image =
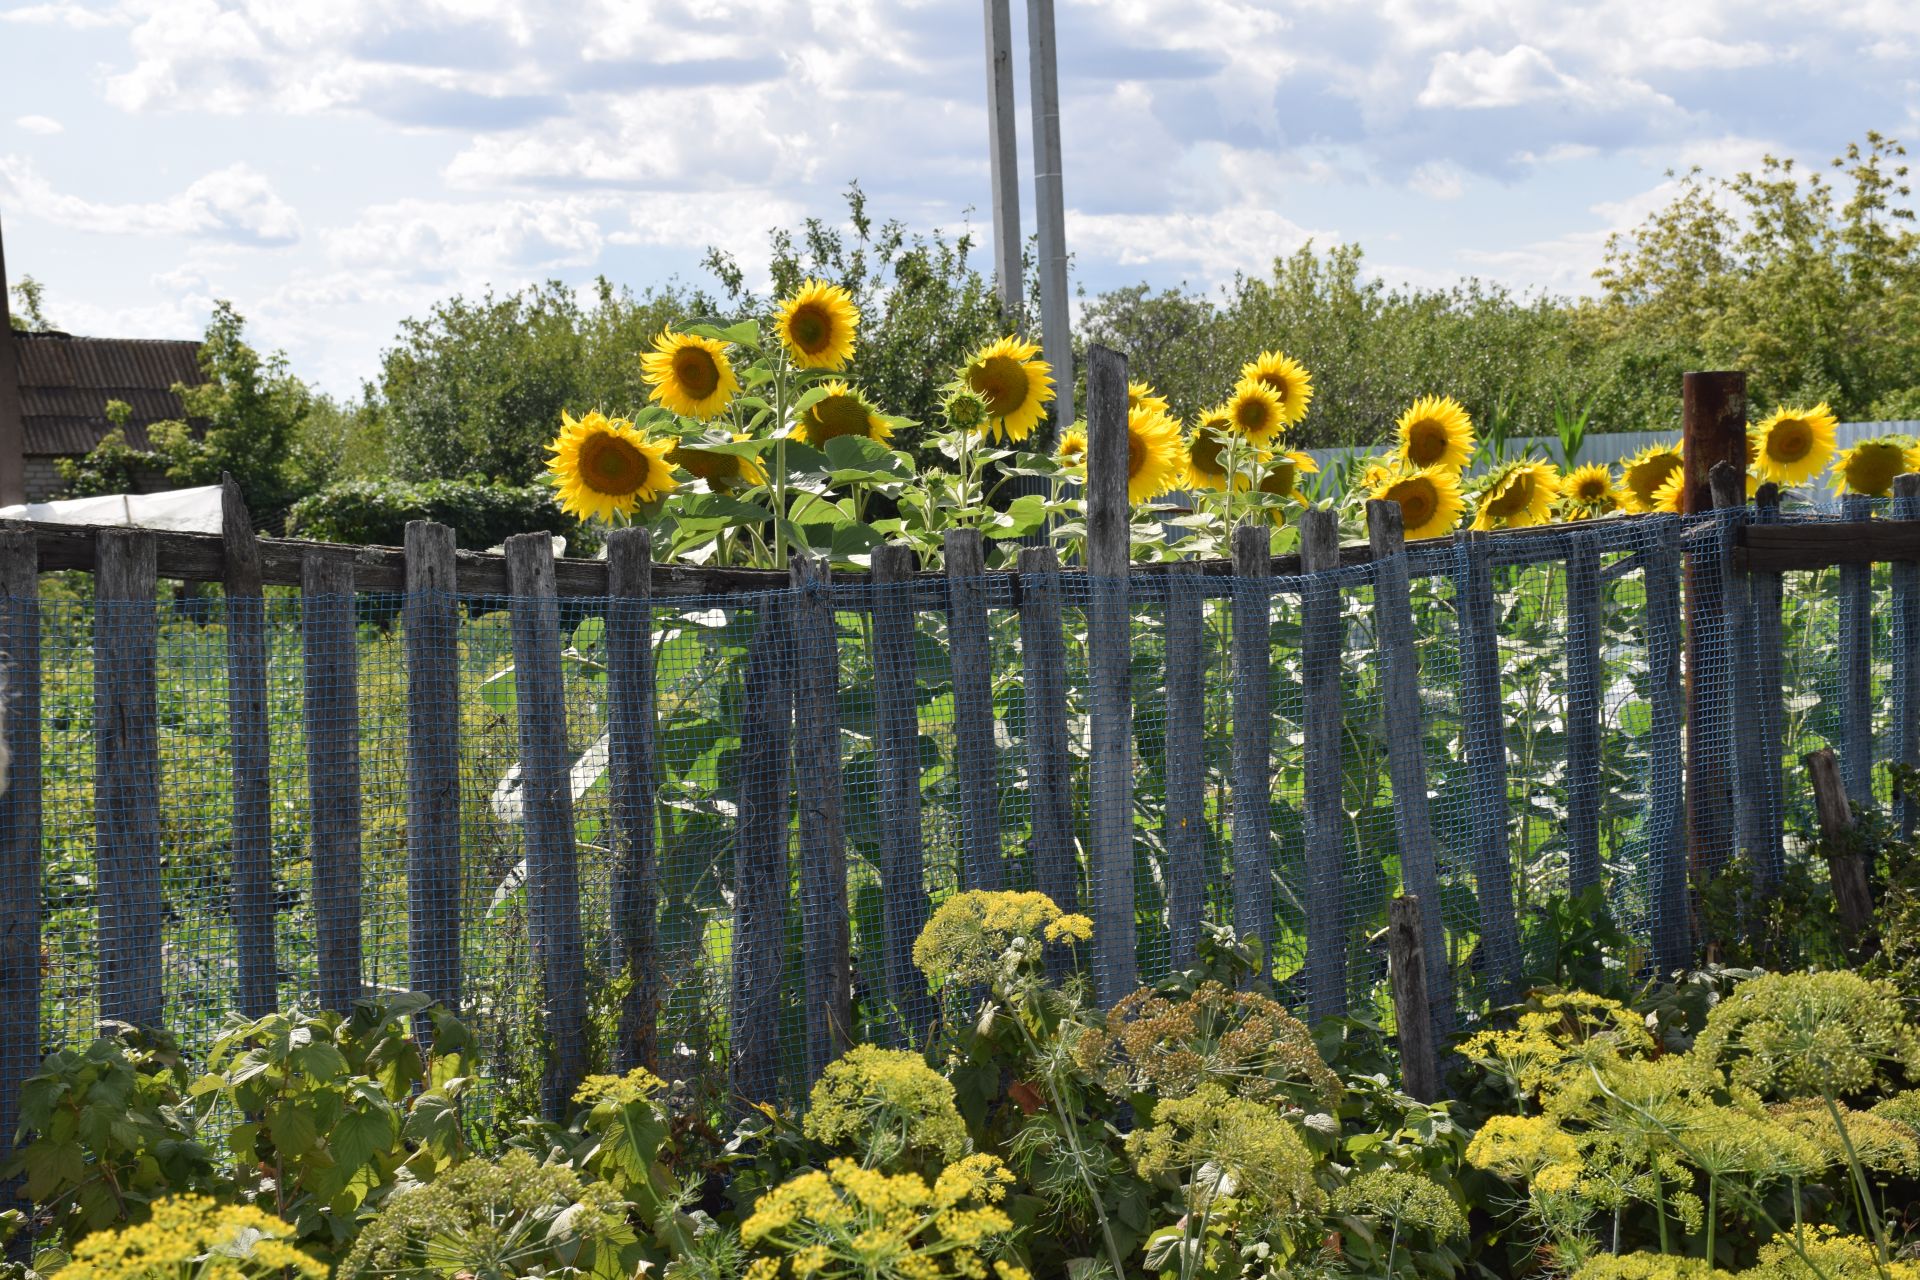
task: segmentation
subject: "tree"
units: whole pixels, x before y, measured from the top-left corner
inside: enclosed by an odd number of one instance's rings
[[[44,311],[45,286],[32,275],[26,275],[8,289],[12,299],[8,312],[10,326],[14,331],[33,332],[47,332],[54,327]]]

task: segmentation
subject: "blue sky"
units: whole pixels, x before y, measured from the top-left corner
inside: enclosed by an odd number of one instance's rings
[[[879,215],[989,237],[983,39],[976,0],[0,0],[0,195],[10,275],[33,274],[47,284],[54,321],[77,333],[197,335],[214,298],[233,299],[263,345],[286,348],[299,371],[333,392],[355,391],[402,320],[450,294],[543,279],[698,280],[704,247],[721,244],[754,270],[769,226],[844,212],[838,192],[858,178]],[[1559,293],[1584,290],[1606,237],[1664,202],[1671,167],[1733,172],[1772,152],[1821,164],[1871,127],[1920,142],[1920,2],[1841,0],[1826,5],[1720,0],[1057,0],[1069,250],[1086,289],[1137,281],[1208,288],[1313,239],[1363,244],[1372,270],[1388,280],[1438,284],[1468,273]],[[1025,5],[1013,0],[1024,156]]]

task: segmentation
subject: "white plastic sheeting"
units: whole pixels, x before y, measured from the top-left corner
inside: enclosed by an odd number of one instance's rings
[[[146,494],[120,494],[0,507],[0,519],[21,519],[48,523],[94,526],[127,526],[161,530],[220,533],[222,520],[222,489],[217,485]]]

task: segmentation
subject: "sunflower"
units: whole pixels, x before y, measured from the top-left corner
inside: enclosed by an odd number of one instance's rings
[[[1673,473],[1682,468],[1683,462],[1680,451],[1670,444],[1650,444],[1622,463],[1621,478],[1623,490],[1622,503],[1625,509],[1632,512],[1655,511],[1659,491]]]
[[[1825,402],[1811,409],[1781,408],[1749,432],[1749,461],[1762,479],[1786,486],[1798,485],[1818,475],[1826,466],[1834,451],[1837,419]]]
[[[1186,442],[1186,482],[1191,488],[1222,491],[1226,488],[1228,473],[1227,465],[1228,443],[1219,428],[1204,421],[1198,425]],[[1245,488],[1245,477],[1236,477],[1235,488]]]
[[[792,295],[778,304],[775,317],[779,338],[796,367],[842,371],[853,352],[860,315],[849,293],[842,287],[810,278]]]
[[[1130,381],[1128,385],[1128,407],[1130,411],[1142,407],[1151,409],[1164,415],[1169,413],[1169,405],[1167,399],[1156,391],[1150,384],[1143,381]]]
[[[673,446],[666,455],[666,461],[706,483],[709,492],[721,493],[761,486],[767,483],[766,472],[756,458],[713,450],[699,445],[682,442]],[[735,434],[734,441],[739,442],[746,439],[745,435]]]
[[[1267,445],[1287,426],[1284,407],[1278,395],[1265,383],[1249,378],[1241,381],[1223,407],[1228,419],[1228,430],[1256,445]]]
[[[1281,451],[1261,459],[1265,470],[1257,487],[1260,492],[1277,498],[1306,500],[1299,486],[1300,475],[1318,473],[1319,467],[1310,454],[1297,451]],[[1270,513],[1276,524],[1284,519],[1280,509],[1273,508]]]
[[[816,448],[822,448],[829,439],[846,436],[859,436],[882,443],[889,442],[892,432],[891,426],[870,407],[860,394],[841,379],[831,379],[819,385],[823,395],[799,416],[792,438]]]
[[[723,341],[664,329],[654,342],[654,352],[641,356],[644,378],[655,386],[651,398],[678,414],[706,421],[724,412],[741,385],[727,357]]]
[[[1661,483],[1655,494],[1649,509],[1654,512],[1677,514],[1684,514],[1685,496],[1685,471],[1683,466],[1672,470]]]
[[[1056,460],[1062,467],[1084,467],[1087,460],[1087,438],[1084,420],[1078,420],[1063,433],[1056,450]]]
[[[980,430],[987,421],[987,410],[984,401],[971,390],[961,387],[951,391],[943,405],[943,412],[951,428],[964,433],[969,433]]]
[[[1914,442],[1905,436],[1880,436],[1863,440],[1840,453],[1834,463],[1831,485],[1836,492],[1875,497],[1889,497],[1894,478],[1910,468],[1909,454]]]
[[[1560,479],[1557,469],[1552,464],[1538,461],[1520,460],[1503,465],[1490,477],[1481,490],[1472,527],[1477,530],[1525,527],[1545,523],[1550,517],[1553,503],[1560,491]]]
[[[1457,472],[1443,467],[1428,467],[1387,478],[1369,492],[1370,499],[1397,502],[1401,508],[1404,538],[1411,540],[1445,536],[1456,526],[1465,507]]]
[[[1451,397],[1425,396],[1416,400],[1397,420],[1398,456],[1412,469],[1439,467],[1461,473],[1471,461],[1475,440],[1471,419],[1464,407]]]
[[[1128,417],[1128,500],[1138,504],[1160,496],[1179,486],[1185,469],[1186,455],[1177,422],[1164,413],[1143,407],[1130,410]]]
[[[991,430],[999,437],[1016,442],[1027,439],[1043,416],[1045,405],[1054,398],[1050,364],[1039,358],[1040,346],[1009,335],[987,345],[974,354],[961,372],[960,382],[985,401]]]
[[[1373,489],[1398,477],[1404,469],[1402,462],[1398,457],[1388,455],[1362,458],[1357,464],[1360,488]]]
[[[678,486],[667,457],[674,444],[669,440],[652,440],[625,419],[610,418],[596,411],[577,419],[563,411],[561,432],[550,446],[549,470],[558,488],[562,508],[577,518],[611,520],[615,515],[628,516],[640,504],[652,502]]]
[[[1610,468],[1604,464],[1593,463],[1578,467],[1566,477],[1561,489],[1561,513],[1565,519],[1584,519],[1608,514],[1621,508],[1624,497]]]
[[[1311,375],[1304,365],[1291,357],[1276,351],[1266,351],[1242,367],[1241,380],[1257,382],[1272,391],[1280,402],[1282,425],[1291,425],[1299,422],[1306,415],[1313,393]]]

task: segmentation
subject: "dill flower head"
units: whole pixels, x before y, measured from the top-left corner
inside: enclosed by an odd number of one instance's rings
[[[1800,484],[1818,475],[1833,455],[1838,420],[1827,404],[1823,402],[1810,409],[1781,407],[1749,432],[1749,455],[1752,468],[1762,479],[1787,486]]]
[[[1654,512],[1661,488],[1683,465],[1682,455],[1675,446],[1655,443],[1646,447],[1623,462],[1621,468],[1624,506],[1629,512]]]
[[[1714,1267],[1705,1259],[1681,1255],[1635,1252],[1626,1254],[1598,1253],[1572,1273],[1570,1280],[1736,1280],[1735,1274]]]
[[[71,1260],[59,1273],[77,1280],[148,1280],[152,1277],[193,1276],[214,1280],[274,1279],[327,1280],[328,1267],[289,1242],[296,1232],[288,1222],[248,1205],[224,1205],[204,1195],[178,1195],[153,1201],[148,1222],[91,1233],[74,1246]]]
[[[1734,1082],[1768,1098],[1845,1097],[1880,1087],[1900,1076],[1920,1075],[1920,1038],[1906,1021],[1897,992],[1890,984],[1868,980],[1848,970],[1820,973],[1768,974],[1742,982],[1712,1009],[1692,1052],[1725,1068]]]
[[[575,1104],[594,1106],[604,1102],[619,1105],[651,1101],[660,1096],[667,1088],[666,1083],[646,1068],[635,1068],[624,1075],[601,1074],[588,1076],[582,1080],[573,1097]]]
[[[810,278],[791,296],[779,302],[774,319],[780,341],[796,368],[842,370],[854,351],[859,314],[850,294],[843,287]]]
[[[1336,1213],[1364,1215],[1405,1228],[1425,1229],[1438,1240],[1464,1239],[1468,1231],[1467,1220],[1452,1195],[1426,1174],[1381,1168],[1356,1175],[1334,1192],[1329,1207]]]
[[[1149,1091],[1164,1097],[1185,1097],[1208,1083],[1221,1086],[1242,1097],[1261,1101],[1284,1100],[1331,1110],[1343,1096],[1339,1078],[1318,1054],[1309,1029],[1277,1002],[1259,992],[1235,990],[1209,980],[1185,996],[1167,995],[1145,986],[1122,998],[1108,1014],[1104,1027],[1083,1037],[1085,1055],[1104,1059],[1098,1069],[1109,1089],[1122,1098]]]
[[[956,1108],[953,1084],[929,1067],[918,1054],[864,1044],[856,1046],[825,1068],[812,1090],[802,1130],[809,1139],[840,1150],[858,1150],[866,1167],[887,1167],[913,1154],[939,1163],[959,1159],[969,1147],[965,1126]]]
[[[1038,892],[973,891],[953,895],[937,908],[913,945],[914,965],[935,982],[989,983],[1012,967],[1038,962],[1045,942],[1072,944],[1090,939],[1092,924],[1084,915],[1063,913],[1049,897]]]
[[[1491,1116],[1470,1141],[1465,1157],[1468,1164],[1514,1179],[1532,1179],[1551,1166],[1580,1166],[1580,1151],[1574,1137],[1566,1132],[1550,1117],[1502,1114]]]
[[[802,1280],[807,1277],[854,1280],[942,1280],[953,1277],[983,1280],[988,1273],[982,1253],[1013,1228],[1012,1220],[1000,1206],[1013,1177],[997,1157],[977,1154],[948,1167],[932,1187],[917,1173],[893,1175],[863,1168],[849,1159],[832,1159],[826,1169],[803,1172],[765,1193],[740,1228],[740,1241],[755,1255],[747,1270],[747,1280]],[[1001,1280],[1021,1280],[1020,1268],[998,1271]]]
[[[1767,1114],[1782,1129],[1811,1146],[1812,1169],[1844,1167],[1849,1143],[1862,1167],[1878,1172],[1911,1177],[1920,1170],[1920,1136],[1910,1124],[1874,1111],[1855,1111],[1837,1102],[1835,1107],[1845,1128],[1844,1138],[1824,1100],[1804,1099],[1770,1106]]]
[[[1139,1175],[1150,1180],[1166,1174],[1184,1181],[1211,1180],[1207,1193],[1219,1192],[1274,1214],[1318,1208],[1323,1198],[1314,1180],[1315,1158],[1291,1125],[1271,1105],[1232,1095],[1219,1084],[1207,1083],[1188,1097],[1162,1100],[1153,1107],[1151,1127],[1128,1135],[1125,1145]]]
[[[1519,1015],[1513,1028],[1482,1031],[1471,1036],[1461,1044],[1461,1055],[1493,1066],[1517,1084],[1524,1095],[1534,1097],[1586,1079],[1589,1067],[1625,1056],[1644,1057],[1652,1054],[1656,1045],[1644,1022],[1616,1001],[1583,992],[1553,992],[1535,998]]]
[[[1741,1273],[1741,1280],[1920,1280],[1920,1264],[1907,1260],[1889,1260],[1883,1264],[1873,1241],[1857,1236],[1844,1234],[1835,1226],[1823,1224],[1794,1231],[1783,1231],[1761,1248],[1755,1266]]]

